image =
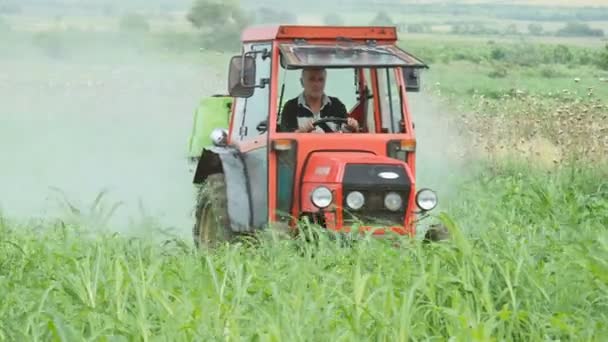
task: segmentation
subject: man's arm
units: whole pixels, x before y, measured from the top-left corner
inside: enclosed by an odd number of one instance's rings
[[[340,117],[343,118],[348,119],[349,123],[341,125],[344,132],[358,132],[359,128],[358,123],[355,119],[348,116],[348,111],[345,106],[343,102],[342,102],[337,98],[331,98],[332,102],[335,101],[336,113],[335,112],[336,117]]]

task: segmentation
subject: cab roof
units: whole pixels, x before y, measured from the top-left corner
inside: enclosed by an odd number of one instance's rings
[[[392,26],[326,26],[304,25],[269,25],[265,26],[257,26],[246,28],[241,35],[242,42],[280,40],[300,39],[307,40],[319,40],[338,39],[361,40],[392,41],[397,41],[397,32],[396,27]]]

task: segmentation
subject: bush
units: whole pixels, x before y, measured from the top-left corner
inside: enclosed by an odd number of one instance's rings
[[[568,23],[567,25],[555,33],[559,36],[579,37],[584,36],[594,36],[599,37],[604,36],[603,30],[599,29],[591,29],[588,24],[580,23]]]
[[[573,55],[570,51],[568,47],[560,44],[555,48],[553,53],[554,55],[554,62],[560,64],[565,64],[570,63],[573,59]]]
[[[604,70],[608,70],[608,44],[607,44],[604,50],[600,55],[598,59],[597,66],[602,69]]]
[[[495,47],[491,52],[490,56],[492,60],[504,60],[506,57],[506,52],[504,49],[500,47]]]

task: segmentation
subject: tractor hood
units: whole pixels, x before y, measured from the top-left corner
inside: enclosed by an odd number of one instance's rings
[[[341,183],[345,185],[352,184],[373,187],[378,185],[393,186],[399,187],[405,184],[411,185],[413,180],[411,174],[409,166],[405,163],[395,159],[384,156],[379,156],[371,153],[357,152],[313,152],[309,158],[303,171],[302,183],[315,183],[324,184]]]

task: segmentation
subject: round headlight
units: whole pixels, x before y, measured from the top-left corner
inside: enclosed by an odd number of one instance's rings
[[[346,198],[346,202],[348,206],[349,207],[354,210],[357,210],[362,208],[365,202],[365,198],[363,194],[362,193],[357,191],[353,191],[348,194]]]
[[[215,128],[210,134],[210,138],[215,146],[222,146],[226,144],[228,133],[225,129],[217,128]]]
[[[394,192],[391,192],[385,196],[384,203],[386,208],[392,211],[397,211],[401,208],[402,204],[402,199],[400,195]]]
[[[331,203],[333,199],[333,196],[331,192],[328,188],[324,187],[320,186],[322,187],[317,187],[312,193],[312,197],[311,197],[313,204],[319,208],[324,208],[328,207]]]
[[[429,211],[433,209],[437,206],[438,202],[437,196],[433,190],[427,189],[421,189],[416,196],[416,203],[419,208],[425,211]]]

